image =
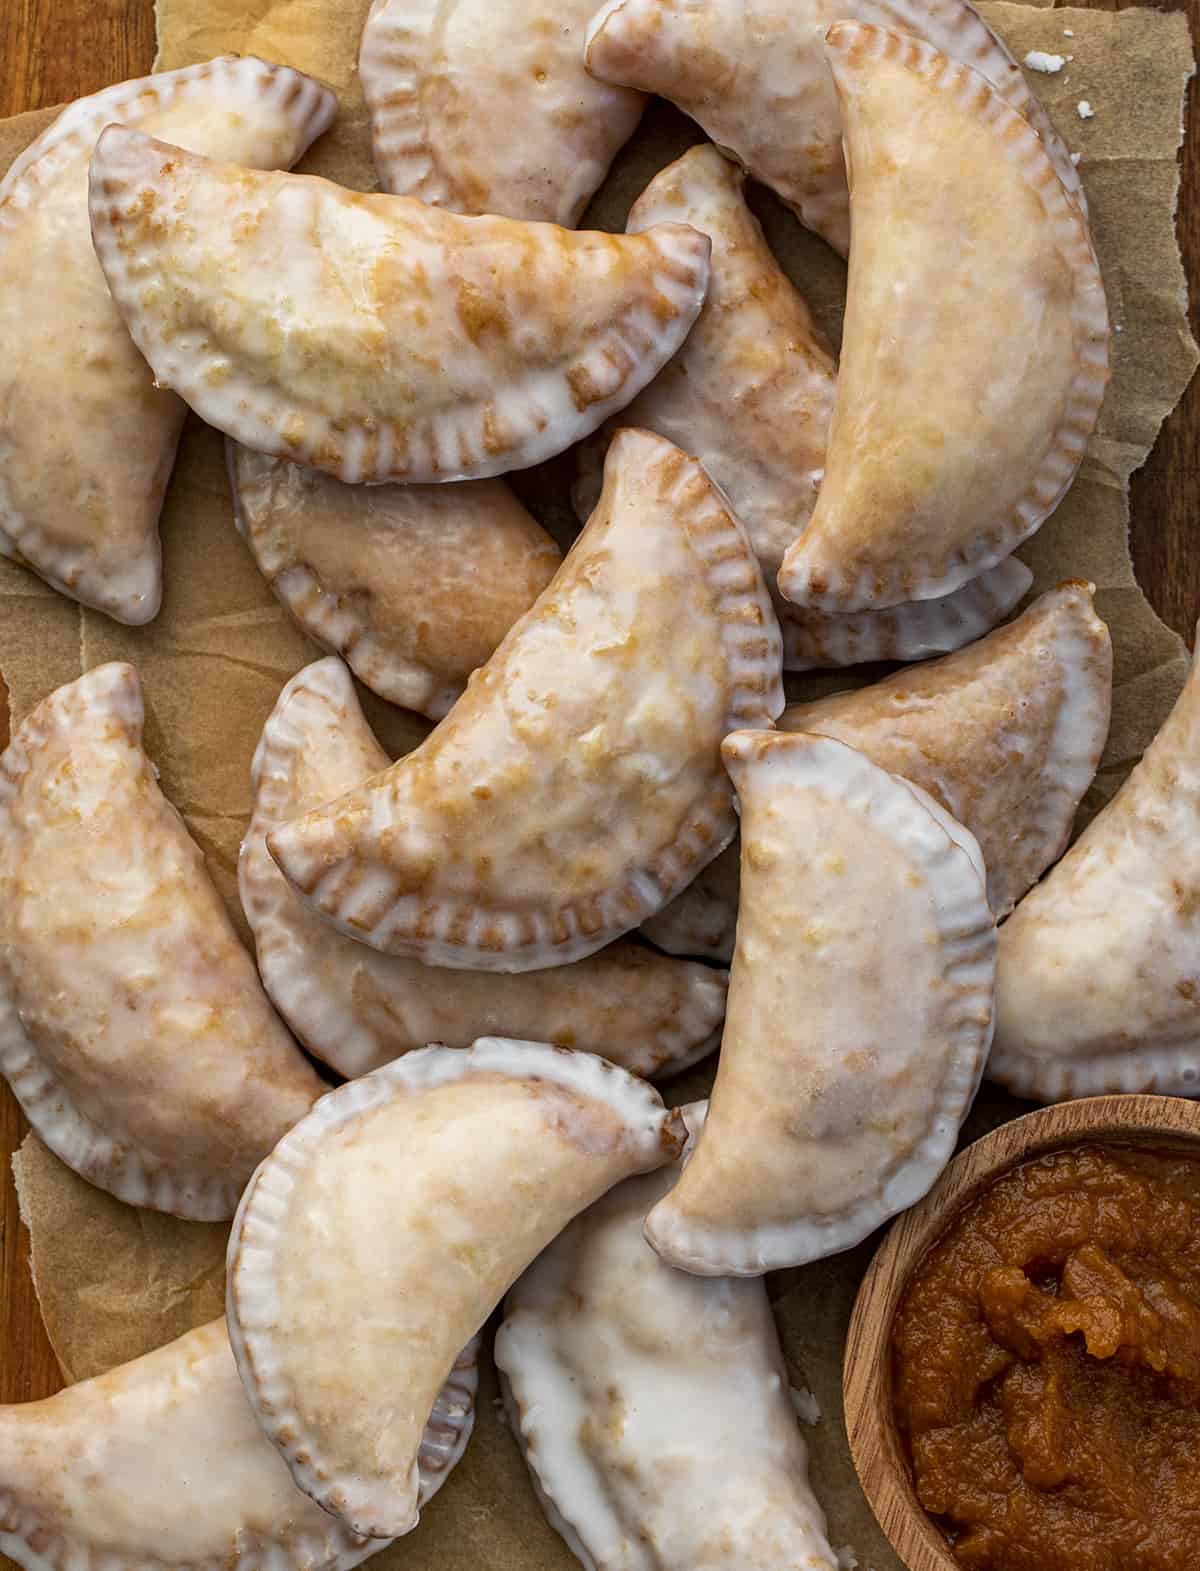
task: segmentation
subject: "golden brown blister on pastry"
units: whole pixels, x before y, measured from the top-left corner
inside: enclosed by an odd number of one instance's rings
[[[159,381],[177,392],[206,420],[248,447],[325,470],[348,482],[393,480],[423,482],[486,477],[533,464],[569,446],[630,401],[679,347],[700,309],[707,285],[710,242],[692,229],[666,225],[639,236],[580,233],[498,217],[461,217],[405,197],[359,194],[314,177],[263,173],[199,158],[125,128],[111,126],[98,141],[91,168],[90,200],[94,245],[115,301]]]
[[[547,1518],[589,1571],[780,1571],[833,1571],[838,1561],[827,1540],[824,1515],[808,1483],[807,1452],[789,1396],[788,1378],[764,1284],[757,1279],[703,1279],[669,1268],[653,1254],[643,1238],[644,1215],[678,1178],[677,1164],[618,1186],[568,1225],[510,1290],[495,1347],[509,1418]],[[681,1109],[692,1139],[703,1125],[705,1103]]]
[[[1200,676],[1194,661],[1188,682],[1157,736],[1124,784],[1040,885],[1030,892],[1001,931],[997,987],[997,1031],[988,1075],[1024,1096],[1048,1102],[1119,1091],[1195,1096],[1200,1092]]]
[[[676,1073],[716,1048],[724,1015],[726,976],[711,967],[669,959],[646,946],[621,941],[570,965],[519,975],[440,970],[404,956],[384,955],[339,933],[303,903],[266,851],[269,830],[348,791],[391,764],[366,723],[345,666],[333,658],[306,667],[284,688],[262,734],[253,764],[254,808],[238,865],[242,902],[255,937],[260,973],[272,1001],[303,1044],[342,1075],[354,1078],[430,1041],[461,1048],[483,1035],[532,1037],[598,1054],[643,1077]]]
[[[777,262],[743,196],[744,176],[710,145],[698,145],[658,174],[634,203],[626,228],[631,234],[660,223],[686,223],[709,236],[713,244],[709,293],[700,316],[680,351],[622,415],[621,423],[655,431],[698,457],[742,521],[771,586],[788,546],[797,538],[812,512],[821,478],[836,377],[835,357],[803,300]],[[576,502],[580,513],[589,512],[598,488],[599,454],[584,454],[597,478],[594,488],[585,472]]]
[[[618,150],[633,132],[646,101],[642,94],[589,77],[583,63],[583,32],[594,8],[593,0],[505,0],[374,0],[362,34],[359,70],[369,110],[375,164],[384,190],[460,212],[487,213],[575,226]]]
[[[562,558],[557,546],[501,481],[489,480],[438,486],[350,486],[318,471],[256,453],[229,441],[227,455],[237,526],[276,596],[313,641],[345,658],[359,679],[385,699],[437,719],[444,715],[461,693],[471,672],[489,658],[509,628],[547,586]]]
[[[609,450],[602,501],[550,586],[470,682],[462,699],[420,747],[362,786],[268,835],[270,853],[309,902],[348,935],[386,952],[409,954],[433,964],[502,971],[540,969],[591,954],[662,907],[729,841],[735,828],[732,791],[720,763],[720,741],[731,729],[771,723],[782,707],[779,631],[760,571],[744,532],[699,463],[650,432],[620,431]]]
[[[346,1571],[387,1546],[385,1541],[356,1536],[297,1489],[283,1461],[262,1432],[245,1397],[223,1317],[102,1376],[78,1383],[44,1401],[0,1407],[0,1547],[26,1571],[77,1571],[81,1567],[107,1565],[130,1571],[156,1571],[165,1566],[200,1571],[219,1565],[227,1571]],[[421,1499],[435,1494],[462,1453],[471,1431],[477,1382],[476,1344],[471,1344],[439,1397],[421,1458]]]
[[[1097,418],[1108,375],[1108,321],[1104,290],[1085,219],[1064,188],[1038,134],[977,73],[911,37],[862,24],[838,22],[828,33],[827,54],[842,106],[851,179],[854,229],[838,384],[822,489],[808,528],[786,557],[777,582],[786,599],[835,613],[941,597],[1009,556],[1055,507],[1074,477]]]
[[[0,762],[0,1068],[41,1140],[74,1171],[127,1202],[198,1219],[229,1218],[254,1167],[325,1089],[275,1015],[205,868],[202,854],[158,786],[154,767],[142,749],[143,701],[137,673],[127,664],[99,666],[51,695],[21,723]]]
[[[593,75],[664,96],[698,121],[715,144],[778,194],[803,222],[845,255],[850,243],[850,220],[841,112],[822,49],[825,32],[838,20],[851,18],[908,33],[981,72],[1010,106],[1030,123],[1045,145],[1067,190],[1082,205],[1084,196],[1071,158],[1009,52],[966,0],[606,0],[588,26],[586,64]]]
[[[923,788],[976,837],[986,864],[989,905],[998,920],[1006,916],[1066,846],[1077,808],[1094,777],[1107,735],[1111,710],[1112,650],[1107,628],[1094,613],[1091,586],[1072,581],[1038,598],[1021,617],[966,649],[855,691],[787,708],[779,721],[780,730],[814,732],[834,737],[864,753],[879,766]],[[735,844],[722,853],[671,905],[644,926],[645,934],[670,953],[703,955],[728,961],[732,954],[738,902],[738,848]]]
[[[831,737],[745,731],[728,738],[722,750],[738,792],[742,826],[742,889],[725,1032],[707,1122],[678,1182],[646,1219],[646,1238],[668,1263],[702,1275],[754,1275],[826,1256],[851,1246],[924,1194],[952,1155],[960,1124],[975,1094],[991,1037],[996,940],[975,841],[928,796]]]
[[[419,1448],[432,1406],[461,1348],[478,1332],[510,1284],[575,1214],[623,1179],[671,1161],[682,1144],[681,1121],[648,1086],[597,1057],[536,1044],[489,1037],[464,1050],[434,1047],[404,1057],[324,1097],[259,1168],[243,1199],[229,1244],[228,1310],[231,1340],[251,1405],[303,1490],[354,1530],[375,1537],[399,1536],[415,1527],[420,1500]],[[347,1335],[347,1293],[352,1301],[352,1334]]]
[[[333,119],[337,100],[327,88],[295,71],[256,59],[227,56],[187,68],[122,83],[74,103],[14,162],[0,184],[0,340],[5,347],[0,376],[0,553],[19,560],[64,593],[125,623],[145,623],[157,614],[162,590],[158,519],[185,410],[180,400],[158,386],[114,305],[94,254],[88,215],[87,168],[99,132],[110,123],[134,124],[205,154],[266,166],[290,166]]]

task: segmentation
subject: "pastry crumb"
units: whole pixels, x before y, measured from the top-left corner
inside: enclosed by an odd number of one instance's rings
[[[1063,30],[1063,37],[1072,38],[1075,36],[1073,29],[1065,28]]]
[[[1072,152],[1070,155],[1070,160],[1073,166],[1078,166],[1082,155],[1078,152]]]
[[[1078,102],[1077,109],[1078,114],[1081,119],[1089,119],[1094,117],[1095,111],[1089,101],[1085,99]]]
[[[822,1414],[818,1400],[812,1392],[806,1388],[789,1387],[789,1394],[794,1409],[800,1421],[807,1425],[812,1426],[820,1422]]]
[[[1045,74],[1054,74],[1060,71],[1070,57],[1037,50],[1031,50],[1026,55],[1023,62],[1026,67]]]
[[[859,1564],[858,1557],[852,1546],[845,1544],[835,1550],[839,1571],[856,1571]]]

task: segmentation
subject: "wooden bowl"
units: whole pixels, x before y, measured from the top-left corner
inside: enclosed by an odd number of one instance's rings
[[[1181,1098],[1144,1095],[1112,1095],[1046,1107],[1002,1126],[963,1150],[920,1204],[898,1218],[876,1253],[860,1288],[850,1323],[843,1373],[844,1402],[850,1449],[865,1494],[888,1539],[908,1571],[962,1571],[943,1535],[918,1503],[893,1415],[891,1337],[894,1315],[915,1268],[961,1210],[1002,1173],[1016,1165],[1058,1150],[1094,1143],[1190,1150],[1200,1157],[1200,1105]]]

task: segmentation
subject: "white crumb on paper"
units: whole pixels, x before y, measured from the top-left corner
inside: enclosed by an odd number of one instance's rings
[[[1094,117],[1095,111],[1089,101],[1085,100],[1080,100],[1077,106],[1077,111],[1080,118],[1086,120]]]
[[[1070,155],[1070,159],[1073,165],[1074,166],[1078,166],[1082,155],[1078,152],[1072,152]]]
[[[1072,38],[1075,36],[1073,29],[1065,28],[1063,30],[1063,37]]]
[[[789,1393],[793,1407],[799,1419],[806,1425],[813,1426],[820,1422],[822,1414],[818,1400],[812,1392],[806,1388],[789,1387]]]
[[[874,1571],[870,1565],[862,1565],[853,1547],[847,1544],[842,1546],[835,1551],[839,1571],[857,1571],[861,1566],[861,1571]]]
[[[1054,74],[1060,71],[1070,57],[1037,50],[1032,50],[1025,55],[1023,63],[1027,68],[1046,74]]]

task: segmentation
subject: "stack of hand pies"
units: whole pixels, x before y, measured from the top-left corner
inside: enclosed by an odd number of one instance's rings
[[[506,0],[459,22],[449,1],[374,0],[360,55],[382,195],[286,172],[337,115],[332,93],[289,67],[231,57],[117,86],[70,106],[0,182],[0,548],[78,602],[135,625],[160,608],[158,517],[186,409],[226,434],[235,523],[283,606],[327,654],[288,681],[261,735],[239,875],[256,970],[142,744],[143,696],[134,667],[107,663],[53,693],[18,726],[0,763],[0,1067],[38,1135],[71,1168],[125,1202],[191,1218],[232,1218],[226,1319],[47,1402],[0,1410],[0,1543],[29,1571],[170,1566],[323,1571],[351,1566],[408,1532],[469,1441],[481,1331],[506,1298],[494,1354],[541,1508],[585,1566],[610,1571],[833,1571],[764,1286],[764,1273],[841,1252],[926,1193],[948,1160],[983,1073],[1043,1101],[1121,1089],[1200,1090],[1195,994],[1200,898],[1195,679],[1128,784],[1062,856],[1109,729],[1112,649],[1086,582],[1064,582],[1005,623],[1032,583],[1014,552],[1056,507],[1080,464],[1107,382],[1108,314],[1076,168],[1012,59],[965,0],[610,0],[603,6]],[[573,229],[651,92],[677,103],[712,137],[657,174],[618,235]],[[850,261],[840,365],[744,201],[748,172]],[[500,477],[575,447],[581,533],[565,557]],[[361,712],[353,679],[438,723],[416,750],[392,763]],[[923,660],[859,690],[785,708],[784,670]],[[721,1048],[709,1099],[669,1112],[652,1086]]]

